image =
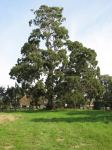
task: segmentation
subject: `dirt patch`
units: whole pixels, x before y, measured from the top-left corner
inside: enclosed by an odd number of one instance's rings
[[[8,122],[12,122],[20,118],[22,116],[17,116],[6,114],[2,115],[0,115],[0,123]]]
[[[63,142],[65,140],[62,138],[57,138],[56,141],[59,142]]]
[[[14,148],[13,146],[5,146],[4,149],[6,150],[10,150]]]

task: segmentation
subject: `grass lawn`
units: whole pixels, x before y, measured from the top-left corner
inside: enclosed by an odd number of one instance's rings
[[[112,112],[97,111],[65,110],[58,110],[56,111],[51,111],[29,112],[24,112],[0,113],[0,116],[5,117],[3,116],[8,116],[13,118],[12,120],[11,120],[7,118],[3,120],[1,118],[0,123],[0,150],[112,150]],[[13,117],[17,118],[14,121]]]

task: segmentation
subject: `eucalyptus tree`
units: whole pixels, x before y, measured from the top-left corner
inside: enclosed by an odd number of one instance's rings
[[[1,86],[0,89],[0,99],[2,99],[5,95],[5,88]]]
[[[79,93],[80,97],[83,97],[83,101],[85,98],[89,99],[90,103],[94,98],[94,100],[100,95],[103,93],[103,89],[101,83],[99,79],[100,75],[100,70],[98,66],[98,61],[97,63],[96,56],[97,56],[95,51],[89,48],[83,47],[85,46],[81,45],[83,44],[76,41],[74,42],[68,41],[67,43],[69,51],[71,52],[70,55],[70,60],[68,66],[68,70],[67,74],[71,77],[71,83],[73,83],[72,81],[75,77],[75,81],[76,80],[74,84],[75,86],[75,88],[73,88],[73,91],[76,93]],[[77,89],[77,92],[76,91]]]
[[[103,100],[105,106],[110,106],[112,110],[112,76],[106,75],[102,75],[100,79],[101,79],[101,82],[104,87]]]
[[[5,92],[6,92],[5,88],[1,86],[0,89],[0,104],[2,104],[5,98]]]
[[[62,24],[65,19],[62,15],[63,8],[55,7],[50,7],[43,5],[38,9],[40,10],[33,11],[35,17],[29,22],[30,26],[34,26],[34,28],[28,39],[28,42],[25,43],[21,50],[22,58],[19,58],[16,65],[11,69],[10,74],[11,78],[16,79],[19,84],[20,82],[26,94],[30,88],[31,89],[41,85],[41,89],[43,89],[43,92],[38,93],[38,96],[42,96],[41,95],[44,91],[46,95],[49,100],[49,107],[52,108],[54,103],[53,100],[55,94],[54,90],[56,86],[56,82],[58,81],[60,77],[58,72],[60,72],[60,69],[59,69],[62,65],[66,65],[67,61],[66,51],[65,46],[66,41],[68,38],[68,31]],[[41,84],[37,83],[41,82]]]
[[[81,43],[77,42],[73,42],[69,40],[68,31],[63,25],[63,21],[66,21],[62,14],[64,8],[56,7],[50,7],[43,5],[37,10],[32,10],[34,14],[34,19],[29,21],[29,25],[34,28],[28,38],[28,40],[21,49],[21,58],[17,59],[17,64],[11,69],[10,73],[11,79],[16,79],[18,83],[20,83],[22,90],[23,88],[24,94],[30,95],[34,100],[36,102],[40,96],[45,96],[48,100],[48,108],[54,108],[56,99],[60,99],[65,102],[66,101],[71,103],[72,101],[75,106],[79,102],[84,104],[85,94],[89,99],[96,98],[101,91],[100,87],[99,76],[99,70],[96,59],[96,54],[94,50],[84,47]]]

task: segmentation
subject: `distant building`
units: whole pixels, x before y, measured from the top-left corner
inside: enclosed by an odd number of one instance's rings
[[[31,102],[31,101],[30,97],[29,99],[26,95],[22,97],[19,101],[20,106],[23,107],[29,107]]]
[[[28,97],[26,95],[21,98],[19,101],[20,107],[28,107],[32,105],[33,107],[41,108],[42,109],[42,108],[45,108],[48,102],[48,99],[45,98],[45,97],[40,97],[39,99],[37,99],[37,103],[35,103],[35,101],[32,101],[32,99],[30,97]],[[41,108],[41,107],[43,107]]]

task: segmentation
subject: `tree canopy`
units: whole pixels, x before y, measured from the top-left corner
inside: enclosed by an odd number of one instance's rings
[[[60,101],[61,105],[66,102],[71,104],[75,106],[84,103],[88,99],[90,103],[94,99],[100,97],[103,92],[101,83],[99,79],[100,75],[100,71],[96,57],[97,56],[95,51],[89,48],[84,47],[83,44],[77,41],[71,41],[68,34],[68,30],[63,26],[63,22],[65,19],[62,14],[64,8],[56,7],[51,7],[43,5],[37,10],[32,10],[34,14],[34,19],[29,21],[29,25],[34,27],[34,28],[28,38],[28,40],[21,49],[21,58],[18,58],[17,63],[12,68],[10,72],[11,78],[16,80],[24,90],[24,94],[29,94],[36,102],[42,95],[48,99],[48,108],[54,108],[56,103]]]

